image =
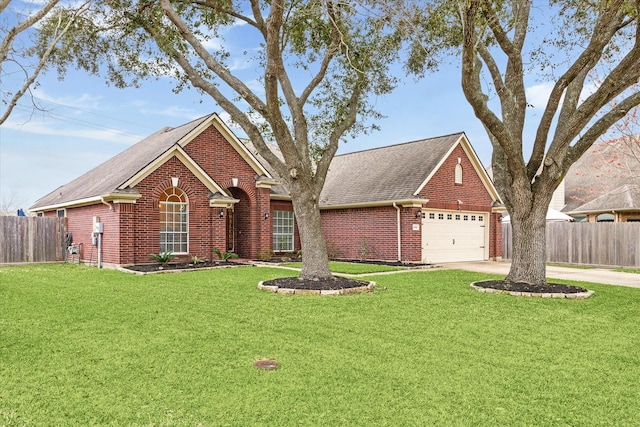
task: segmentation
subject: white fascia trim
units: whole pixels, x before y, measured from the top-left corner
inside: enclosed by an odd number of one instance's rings
[[[615,208],[613,209],[609,208],[605,209],[585,210],[576,210],[568,212],[562,212],[570,216],[575,215],[600,214],[608,213],[613,214],[621,212],[640,212],[640,207],[632,207],[628,208]]]
[[[270,198],[271,200],[286,201],[292,201],[292,197],[290,195],[272,194],[271,193]]]
[[[429,199],[415,198],[417,199],[388,200],[388,201],[365,202],[345,204],[335,205],[328,205],[320,206],[320,210],[348,209],[356,208],[377,207],[389,206],[393,207],[394,203],[399,206],[406,207],[421,207],[425,204],[428,203]]]
[[[211,199],[209,202],[209,207],[216,208],[229,208],[234,207],[232,206],[240,201],[241,200],[237,199]]]
[[[282,180],[278,180],[269,178],[270,179],[260,179],[256,181],[256,188],[270,188],[273,186],[280,185],[282,184]]]
[[[459,210],[455,209],[430,208],[426,207],[427,208],[423,208],[423,213],[429,212],[442,213],[453,213],[462,214],[466,213],[477,214],[484,214],[488,215],[491,213],[487,211],[470,210],[466,209]]]
[[[180,145],[176,144],[173,146],[131,178],[120,186],[119,189],[125,189],[129,187],[134,187],[144,179],[174,156],[179,160],[213,193],[218,192],[226,196],[230,196],[188,155]]]
[[[49,211],[56,209],[79,207],[96,204],[110,201],[116,203],[134,203],[142,196],[138,194],[108,193],[104,195],[81,199],[50,205],[39,207],[34,210],[28,210],[33,213]]]

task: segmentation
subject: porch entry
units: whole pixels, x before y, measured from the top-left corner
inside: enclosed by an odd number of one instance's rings
[[[422,212],[422,261],[429,263],[475,261],[488,260],[488,214],[480,212],[460,211],[443,211],[427,210]]]
[[[251,258],[252,248],[251,236],[254,234],[251,231],[251,202],[249,197],[246,192],[239,188],[231,186],[228,190],[234,198],[240,200],[232,208],[227,210],[226,229],[226,238],[227,252],[233,252],[242,258]]]

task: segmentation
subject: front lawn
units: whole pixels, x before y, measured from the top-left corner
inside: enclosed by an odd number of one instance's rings
[[[257,290],[257,282],[296,273],[278,269],[250,267],[143,276],[68,264],[0,268],[0,425],[228,426],[403,426],[456,425],[545,426],[636,425],[640,417],[640,350],[640,289],[572,282],[597,292],[587,300],[535,299],[477,293],[469,288],[469,282],[496,277],[454,270],[432,270],[374,277],[379,287],[374,293],[335,297],[281,295]],[[265,356],[281,363],[277,370],[260,371],[252,363]]]

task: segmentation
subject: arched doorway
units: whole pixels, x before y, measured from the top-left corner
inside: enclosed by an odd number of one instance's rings
[[[227,251],[236,253],[240,258],[251,258],[252,251],[251,200],[245,191],[237,187],[232,187],[228,189],[233,198],[240,200],[234,206],[232,210],[228,210],[227,221]]]

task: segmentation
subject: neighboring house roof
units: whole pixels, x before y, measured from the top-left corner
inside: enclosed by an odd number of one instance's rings
[[[271,177],[269,173],[224,124],[217,114],[211,114],[175,128],[166,127],[158,131],[75,179],[36,201],[30,210],[34,211],[116,200],[131,200],[140,196],[135,189],[130,188],[154,170],[167,159],[175,155],[203,180],[213,193],[218,192],[225,196],[229,196],[222,189],[218,187],[182,149],[190,141],[210,125],[216,126],[258,173]]]
[[[604,212],[636,211],[640,210],[640,185],[623,185],[623,186],[613,189],[590,201],[573,209],[572,213],[577,214],[582,214]]]
[[[640,145],[631,143],[625,137],[614,140],[596,143],[577,161],[571,167],[564,179],[565,205],[561,212],[573,214],[583,214],[589,212],[599,212],[624,209],[629,210],[640,210],[640,199],[638,195],[640,188]]]
[[[463,133],[448,135],[335,156],[331,164],[320,199],[320,206],[325,207],[333,207],[417,199],[419,193],[439,167],[458,144],[461,144],[483,180],[494,200],[499,200],[496,190]]]

